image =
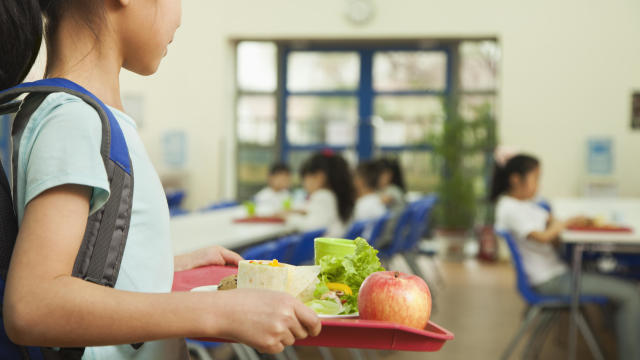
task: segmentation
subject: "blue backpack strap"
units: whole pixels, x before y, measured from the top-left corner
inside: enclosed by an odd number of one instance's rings
[[[35,111],[49,94],[56,92],[64,92],[78,97],[94,108],[100,117],[102,128],[101,154],[110,186],[110,198],[104,206],[88,218],[85,234],[74,265],[72,275],[104,286],[115,287],[130,225],[134,183],[132,165],[124,135],[114,115],[102,101],[81,86],[65,79],[46,79],[30,83],[25,83],[4,91],[0,92],[0,112],[14,112],[19,107],[14,118],[12,129],[14,143],[12,159],[14,206],[18,195],[16,191],[19,144],[24,129]],[[43,348],[39,353],[46,359],[72,359],[81,357],[84,349],[63,349],[59,351]],[[11,101],[24,94],[29,94],[22,102]],[[10,244],[12,249],[15,242],[15,235]],[[34,358],[32,353],[25,358]],[[0,253],[0,258],[7,255]],[[136,349],[142,344],[135,344]],[[34,349],[26,349],[30,353]]]

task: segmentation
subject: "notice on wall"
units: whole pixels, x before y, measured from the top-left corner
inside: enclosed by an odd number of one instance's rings
[[[634,130],[640,130],[640,91],[632,93],[632,102],[631,123],[631,129]]]
[[[589,175],[612,175],[614,168],[613,139],[609,138],[590,138],[587,143],[587,171]]]

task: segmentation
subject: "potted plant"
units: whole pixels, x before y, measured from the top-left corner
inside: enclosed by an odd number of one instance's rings
[[[438,235],[447,241],[447,253],[453,257],[461,257],[463,253],[463,247],[471,232],[477,222],[479,210],[484,210],[485,217],[490,216],[493,212],[488,206],[487,201],[479,198],[487,184],[488,174],[492,162],[491,155],[496,144],[495,122],[489,102],[471,109],[470,115],[464,116],[457,110],[455,98],[448,106],[448,119],[444,122],[442,130],[439,134],[432,136],[430,140],[434,150],[434,165],[442,172],[441,180],[436,190],[439,200],[435,212],[435,220]]]

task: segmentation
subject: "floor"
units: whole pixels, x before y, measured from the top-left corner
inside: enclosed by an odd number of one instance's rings
[[[511,264],[507,262],[486,264],[473,259],[458,261],[436,261],[443,278],[442,284],[438,281],[433,270],[436,263],[426,258],[419,258],[419,264],[425,274],[434,294],[434,309],[431,320],[453,332],[456,338],[448,343],[438,352],[431,353],[366,351],[365,359],[403,360],[424,359],[446,359],[450,360],[463,359],[498,359],[521,323],[524,306],[516,291],[514,274]],[[560,319],[548,332],[547,340],[541,350],[540,359],[566,359],[568,325],[566,317]],[[613,338],[603,323],[599,309],[590,309],[589,314],[594,322],[594,332],[603,345],[606,359],[615,358]],[[317,349],[300,347],[295,349],[299,359],[322,360]],[[408,272],[408,267],[400,257],[390,263],[389,269]],[[345,349],[332,349],[333,357],[338,360],[355,358]],[[580,343],[577,359],[591,359],[590,355],[584,344]],[[214,355],[214,359],[228,359],[225,349],[220,349]],[[522,344],[511,358],[520,358],[525,344]]]

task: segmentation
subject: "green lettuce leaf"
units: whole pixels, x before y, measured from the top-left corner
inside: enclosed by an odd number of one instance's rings
[[[365,239],[358,237],[355,241],[356,249],[354,253],[345,257],[340,258],[330,255],[326,255],[319,260],[321,271],[319,277],[320,281],[315,290],[314,295],[317,299],[323,294],[329,291],[326,285],[329,282],[343,283],[349,286],[353,292],[353,296],[342,297],[348,301],[344,304],[344,309],[342,314],[348,314],[356,312],[358,308],[357,303],[357,297],[361,284],[371,273],[385,270],[381,265],[380,261],[377,256],[378,251],[369,245]]]

